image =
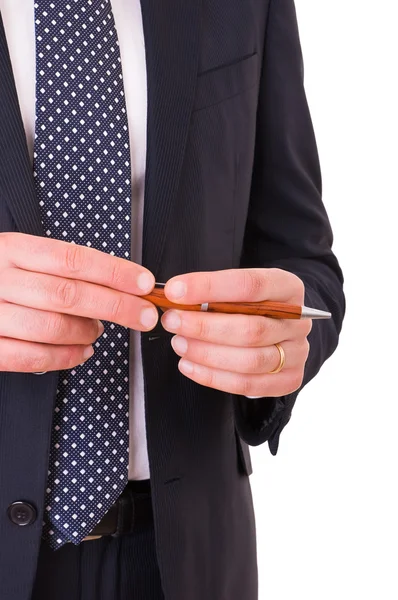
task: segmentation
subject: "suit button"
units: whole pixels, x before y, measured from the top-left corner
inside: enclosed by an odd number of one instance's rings
[[[19,501],[11,504],[8,508],[8,516],[11,522],[19,526],[24,526],[33,524],[37,517],[37,512],[34,506],[28,503]]]

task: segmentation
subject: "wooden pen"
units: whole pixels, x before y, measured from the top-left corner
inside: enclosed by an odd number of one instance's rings
[[[164,290],[165,284],[156,282],[155,287],[151,293],[141,297],[151,302],[156,306],[164,310],[175,309],[189,311],[199,311],[223,313],[236,314],[259,315],[272,318],[283,319],[302,319],[306,318],[315,319],[331,319],[331,313],[303,306],[295,305],[284,303],[267,301],[255,302],[214,302],[190,305],[173,303],[165,297]]]

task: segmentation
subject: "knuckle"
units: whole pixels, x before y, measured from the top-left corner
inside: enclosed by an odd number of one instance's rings
[[[276,296],[277,294],[279,283],[282,277],[285,277],[287,273],[285,270],[278,268],[270,268],[266,270],[267,276],[267,286],[271,294]]]
[[[81,355],[81,351],[77,351],[75,346],[65,346],[63,350],[62,361],[62,368],[67,369],[73,368],[79,364],[85,362]]]
[[[51,317],[45,320],[43,326],[44,331],[46,340],[51,343],[56,342],[61,339],[66,332],[65,322],[64,317],[60,314],[56,314]]]
[[[30,340],[34,337],[38,330],[41,331],[41,323],[39,320],[40,314],[38,310],[32,313],[22,310],[18,310],[17,306],[9,305],[8,307],[7,316],[8,320],[14,324],[15,328],[18,332],[23,332],[26,340]]]
[[[248,372],[259,373],[266,372],[268,365],[268,360],[265,354],[262,350],[257,350],[259,351],[250,352],[246,360],[246,364]]]
[[[310,344],[307,339],[305,339],[303,345],[303,350],[304,362],[306,362],[308,358],[310,350]]]
[[[69,244],[66,249],[64,258],[66,266],[68,271],[75,274],[81,272],[83,268],[85,260],[84,255],[84,250],[81,246],[74,244]]]
[[[121,262],[117,259],[116,258],[111,262],[109,278],[109,283],[110,287],[115,288],[119,288],[120,286],[123,282],[123,278],[121,266]]]
[[[244,297],[258,297],[264,286],[264,276],[260,277],[257,271],[253,269],[254,270],[246,270],[242,271],[242,290]]]
[[[243,331],[243,336],[246,341],[248,345],[255,345],[263,341],[267,330],[266,320],[262,318],[255,318],[249,316],[244,320],[242,329]]]
[[[294,322],[292,326],[288,324],[290,336],[291,339],[302,339],[300,338],[306,339],[310,332],[312,328],[312,319],[305,319]]]
[[[123,296],[120,294],[115,294],[113,297],[108,309],[109,314],[109,318],[106,320],[115,321],[115,322],[119,319],[122,312],[123,306]]]
[[[299,370],[293,377],[292,385],[294,386],[294,391],[295,391],[301,387],[303,382],[304,376],[304,370]]]
[[[206,370],[203,376],[203,384],[208,387],[215,387],[216,383],[216,377],[214,372],[210,369],[206,369]]]
[[[293,279],[292,280],[292,285],[294,285],[295,295],[296,295],[304,300],[305,294],[305,286],[303,280],[296,275],[292,274],[291,274]]]
[[[198,358],[202,364],[207,365],[209,365],[212,361],[212,354],[207,345],[204,345],[200,350]]]
[[[25,373],[32,373],[45,372],[51,370],[51,353],[45,345],[37,344],[29,344],[15,340],[15,343],[8,344],[7,338],[0,338],[3,342],[2,355],[0,363],[0,371],[4,370]]]
[[[212,275],[209,273],[204,273],[203,275],[203,279],[201,282],[201,291],[205,292],[204,296],[208,296],[211,294],[212,286]]]
[[[306,319],[304,320],[303,321],[303,333],[306,338],[310,333],[312,331],[313,323],[312,319]]]
[[[297,286],[298,290],[304,299],[305,293],[305,285],[303,281],[303,280],[298,277],[297,278]]]
[[[95,342],[97,340],[99,336],[98,327],[98,321],[94,319],[91,319],[89,324],[87,327],[87,342],[84,339],[84,343],[89,343],[91,344]]]
[[[24,372],[41,372],[49,370],[49,356],[47,351],[41,348],[37,348],[33,353],[22,354],[20,358],[21,362],[20,363],[21,370]]]
[[[251,379],[248,377],[242,376],[238,378],[237,387],[240,391],[236,392],[242,395],[248,396],[255,395],[254,392],[253,383]]]
[[[228,355],[229,354],[224,354],[222,350],[220,352],[216,349],[211,352],[209,352],[209,358],[216,367],[217,368],[222,370],[229,371],[231,370],[230,359]]]
[[[303,381],[304,373],[303,371],[299,371],[295,370],[288,377],[285,390],[283,391],[283,395],[287,395],[292,393],[298,390],[301,386]]]
[[[202,318],[197,319],[196,326],[196,337],[200,339],[207,339],[209,335],[209,324],[206,318],[200,317]]]
[[[50,358],[47,352],[41,352],[34,362],[34,367],[33,371],[36,372],[44,372],[50,370],[51,364]]]
[[[75,281],[62,279],[56,286],[54,290],[53,297],[53,302],[58,306],[65,308],[72,308],[76,304],[77,294],[77,287]]]
[[[307,320],[309,321],[308,326],[308,330],[307,337],[310,334],[313,328],[313,324],[314,324],[312,319]]]

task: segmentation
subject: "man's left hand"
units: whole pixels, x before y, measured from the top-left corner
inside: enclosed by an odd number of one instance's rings
[[[174,351],[183,358],[179,361],[179,370],[187,377],[204,386],[235,394],[257,397],[280,397],[296,391],[302,384],[305,364],[309,351],[308,335],[312,326],[312,320],[273,319],[261,316],[186,311],[173,309],[167,311],[161,318],[163,327],[168,331],[177,334],[171,341]],[[304,305],[304,283],[292,273],[279,269],[243,269],[192,273],[176,276],[168,281],[165,288],[165,295],[170,301],[180,304],[195,304],[209,302],[255,302],[267,300]],[[285,354],[285,365],[278,374],[269,374],[280,365],[280,354],[276,343],[281,345]]]

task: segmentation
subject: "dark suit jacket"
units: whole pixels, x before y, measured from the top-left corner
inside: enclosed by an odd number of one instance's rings
[[[309,382],[336,347],[344,311],[341,270],[331,249],[332,233],[321,198],[321,182],[316,145],[303,86],[303,66],[293,0],[145,0],[142,4],[146,44],[148,79],[148,147],[142,263],[162,282],[179,273],[245,267],[279,267],[296,273],[306,284],[306,304],[332,312],[333,320],[314,323],[304,383]],[[285,397],[251,400],[202,387],[183,377],[177,370],[177,358],[170,346],[171,335],[158,326],[156,334],[142,334],[148,445],[153,492],[158,557],[166,600],[256,600],[257,578],[254,517],[248,476],[251,470],[247,444],[256,445],[268,441],[271,452],[276,455],[280,433],[290,418],[297,392]],[[16,373],[0,373],[0,597],[5,600],[29,600],[40,540],[52,414],[58,374],[52,371],[44,376]],[[0,26],[0,229],[44,236],[4,32]],[[7,515],[7,507],[18,499],[32,503],[39,513],[34,524],[24,527],[13,525]]]

